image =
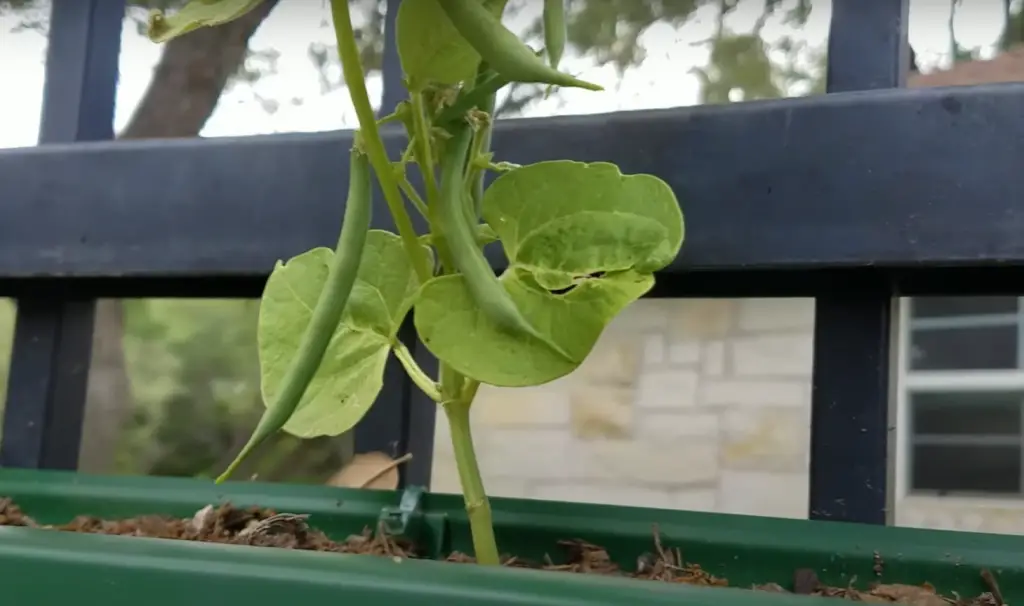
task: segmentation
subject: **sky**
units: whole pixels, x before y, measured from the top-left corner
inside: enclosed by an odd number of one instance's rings
[[[240,85],[225,93],[202,136],[234,136],[283,132],[313,132],[355,127],[355,118],[344,89],[324,94],[318,74],[308,55],[309,44],[332,42],[329,12],[323,0],[283,0],[250,41],[253,50],[274,49],[279,53],[276,73],[262,77],[254,86]],[[684,106],[698,103],[699,85],[689,69],[707,64],[708,51],[698,42],[711,36],[715,23],[714,8],[702,9],[681,28],[658,23],[647,30],[641,40],[647,56],[643,63],[620,77],[612,67],[599,67],[570,53],[563,62],[563,68],[606,87],[603,93],[569,89],[528,109],[523,115],[584,114]],[[25,16],[0,14],[0,75],[4,90],[0,97],[0,148],[33,146],[37,139],[42,98],[46,41],[44,35],[34,30],[13,31]],[[124,125],[144,92],[161,48],[138,33],[136,22],[129,16],[124,21],[115,129]],[[950,0],[911,0],[910,40],[926,70],[944,64],[949,44],[947,21]],[[955,24],[957,39],[966,46],[991,46],[1002,25],[1001,0],[963,0]],[[797,32],[775,19],[762,30],[767,42],[786,34],[820,49],[825,46],[831,9],[830,0],[815,0],[809,24]],[[750,31],[764,0],[745,0],[726,23],[730,30]],[[540,11],[540,1],[534,1],[508,25],[521,31]],[[371,95],[380,95],[380,81],[375,79],[367,83]],[[264,108],[267,99],[279,107],[272,114]]]

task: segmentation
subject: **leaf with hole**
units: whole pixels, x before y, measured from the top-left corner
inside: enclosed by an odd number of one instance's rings
[[[566,360],[532,337],[510,334],[491,323],[475,305],[460,274],[434,278],[425,284],[416,303],[415,320],[418,332],[430,351],[462,374],[487,384],[515,387],[541,384],[569,374],[584,360],[609,322],[623,309],[653,287],[653,273],[669,264],[677,256],[684,238],[684,220],[674,193],[664,181],[649,175],[624,175],[613,164],[554,161],[529,165],[503,174],[486,190],[482,204],[483,218],[499,237],[510,264],[500,280],[527,321],[570,354],[572,361]]]
[[[410,308],[419,284],[398,235],[371,229],[353,289],[341,322],[333,336],[317,372],[284,430],[299,437],[338,435],[352,428],[367,412],[382,388],[385,363],[401,322]],[[327,276],[333,250],[317,248],[277,265],[268,280],[262,299],[258,325],[258,349],[264,402],[273,402],[291,359],[295,354]]]

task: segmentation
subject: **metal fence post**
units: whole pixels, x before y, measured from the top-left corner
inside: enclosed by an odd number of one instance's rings
[[[75,469],[77,465],[91,352],[95,301],[79,298],[64,288],[19,299],[0,454],[0,466],[9,467]],[[54,0],[51,11],[40,143],[112,139],[124,0]]]
[[[429,486],[432,464],[434,431],[437,405],[416,388],[400,364],[392,357],[388,362],[385,374],[384,387],[376,403],[355,429],[355,452],[381,451],[391,455],[412,454],[413,458],[401,471],[401,485]],[[382,72],[383,90],[380,115],[389,113],[407,96],[395,39],[399,0],[388,0],[385,19],[385,41]],[[429,375],[437,372],[436,362],[419,341],[410,317],[400,331],[399,337],[410,349],[419,363]]]
[[[809,518],[880,524],[886,524],[891,513],[887,488],[889,460],[890,338],[893,319],[893,286],[883,278],[866,278],[858,294],[820,295],[816,299],[813,367]],[[829,93],[904,86],[908,64],[907,22],[909,0],[883,0],[872,2],[857,0],[834,0],[828,47],[828,88]]]

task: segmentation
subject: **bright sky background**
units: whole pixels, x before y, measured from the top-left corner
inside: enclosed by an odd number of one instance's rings
[[[230,136],[283,132],[335,130],[354,126],[354,117],[344,89],[323,95],[318,74],[307,54],[311,42],[331,42],[328,11],[323,0],[283,0],[253,38],[251,46],[256,50],[272,48],[280,52],[277,74],[264,77],[254,87],[240,86],[226,93],[202,135],[207,136]],[[525,115],[538,116],[563,113],[582,114],[691,105],[698,100],[698,83],[688,70],[706,64],[707,49],[694,43],[708,38],[713,31],[715,11],[708,7],[678,30],[666,24],[652,26],[641,39],[648,59],[620,79],[613,68],[599,68],[570,55],[563,67],[607,87],[604,93],[569,90],[532,107]],[[0,16],[0,63],[4,90],[0,94],[0,148],[32,146],[37,140],[44,76],[45,38],[37,31],[11,32],[20,20],[16,14]],[[123,31],[116,127],[122,127],[144,91],[161,49],[137,33],[136,22],[126,17]],[[911,7],[910,39],[926,69],[943,63],[949,44],[947,23],[950,0],[912,0]],[[958,40],[968,46],[991,45],[1002,26],[1001,0],[964,0],[955,24]],[[822,48],[826,41],[832,2],[816,0],[810,23],[793,37]],[[746,0],[726,24],[735,31],[749,31],[761,9],[764,0]],[[774,19],[762,31],[767,41],[794,32]],[[510,25],[521,27],[541,11],[539,0]],[[279,104],[277,112],[269,114],[253,93]],[[380,94],[379,82],[371,82],[370,95]]]

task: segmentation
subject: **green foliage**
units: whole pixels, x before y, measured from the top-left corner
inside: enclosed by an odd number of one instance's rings
[[[553,69],[500,21],[505,0],[405,0],[398,31],[398,47],[411,95],[399,120],[407,129],[411,157],[402,162],[416,161],[425,176],[427,214],[441,267],[413,228],[401,196],[399,171],[387,156],[368,97],[348,0],[330,1],[343,73],[360,125],[350,173],[350,194],[338,250],[315,249],[276,266],[264,290],[258,328],[262,390],[268,409],[239,456],[218,481],[227,476],[252,447],[278,428],[305,437],[347,432],[361,419],[380,392],[388,354],[393,348],[415,384],[444,406],[453,426],[452,437],[479,564],[498,564],[498,553],[467,425],[468,411],[480,382],[506,386],[538,385],[569,373],[585,359],[603,330],[616,314],[651,288],[655,273],[676,258],[683,240],[683,218],[669,185],[651,175],[624,176],[614,164],[555,161],[510,169],[483,193],[481,168],[493,167],[489,146],[492,118],[478,107],[493,108],[494,90],[487,89],[482,100],[460,105],[479,83],[496,80],[601,89]],[[351,241],[352,225],[355,204],[368,208],[369,188],[360,185],[370,172],[361,153],[368,154],[399,235],[374,230],[363,249]],[[150,19],[151,38],[172,37],[202,26],[238,18],[244,7],[193,0],[172,19]],[[437,382],[426,375],[395,336],[412,306],[420,338],[441,362]],[[511,264],[499,282],[491,271],[476,241],[481,216],[501,243]],[[451,123],[434,124],[434,117],[446,106],[469,108]],[[424,90],[437,85],[453,87],[454,98],[424,96]],[[440,185],[434,176],[435,158],[442,158]],[[560,19],[548,19],[548,26],[565,27]]]
[[[742,100],[769,99],[785,96],[785,91],[775,82],[771,61],[768,57],[766,45],[759,35],[731,35],[718,38],[712,43],[711,62],[715,70],[694,69],[702,83],[702,101],[707,104],[727,103],[733,100],[731,95],[734,90],[742,92]]]
[[[340,434],[352,428],[371,406],[382,388],[385,363],[402,321],[411,306],[419,284],[398,237],[383,231],[370,231],[356,281],[342,320],[336,329],[321,364],[294,413],[284,426],[285,431],[300,437]],[[259,321],[259,350],[264,400],[272,402],[290,363],[299,350],[300,341],[325,283],[333,251],[318,247],[278,266],[269,279],[262,299]]]
[[[644,52],[639,43],[640,37],[652,24],[659,23],[682,24],[702,5],[709,4],[713,0],[569,0],[567,4],[567,32],[568,42],[583,54],[592,56],[599,65],[613,64],[621,74],[628,68],[639,64],[644,59]],[[538,31],[541,25],[537,24],[533,28]]]
[[[260,394],[256,334],[259,306],[258,301],[167,299],[125,300],[125,351],[132,388],[133,413],[123,431],[117,459],[117,472],[214,477],[228,464],[264,408]],[[301,440],[282,433],[260,448],[239,473],[244,477],[255,475],[263,479],[320,482],[334,473],[345,459],[350,440],[329,439]]]
[[[417,2],[401,2],[397,16],[397,30],[396,43],[403,70],[410,82],[412,88],[421,88],[424,83],[431,82],[446,85],[453,85],[473,77],[481,56],[460,36],[451,22],[445,15],[438,0],[421,0]]]
[[[204,1],[189,2],[170,17],[166,17],[163,10],[152,8],[148,22],[148,36],[155,42],[164,42],[199,28],[215,26],[232,21],[246,14],[261,4],[264,0],[218,0],[214,2]]]
[[[459,36],[471,45],[488,67],[511,82],[528,83],[538,83],[566,87],[577,87],[595,91],[602,90],[600,86],[579,80],[552,67],[539,58],[537,54],[502,23],[500,18],[491,13],[477,0],[439,0],[445,15],[455,27]],[[426,22],[419,27],[434,28],[438,24]],[[465,78],[471,85],[472,80]]]
[[[255,331],[258,306],[249,301],[156,299],[125,301],[125,357],[135,403],[133,414],[122,436],[118,460],[119,471],[193,475],[207,470],[223,457],[223,451],[234,444],[232,419],[252,417],[257,399],[258,368],[255,352]]]
[[[126,347],[136,411],[120,451],[121,471],[213,475],[222,469],[264,407],[258,388],[260,372],[256,346],[257,306],[243,301],[127,301]],[[594,276],[579,274],[569,290],[554,288],[567,281],[566,272],[535,260],[542,246],[521,243],[507,232],[500,237],[504,250],[515,249],[513,267],[500,280],[527,317],[537,320],[533,308],[553,310],[551,299],[564,306],[580,305],[594,312],[577,315],[583,337],[569,336],[585,344],[589,334],[600,331],[605,320],[649,288],[649,272],[635,270],[598,270]],[[639,37],[654,23],[683,24],[705,0],[566,0],[566,15],[569,44],[577,53],[624,70],[644,59]],[[822,80],[816,72],[801,73],[781,65],[776,57],[779,47],[730,42],[729,37],[745,36],[724,31],[718,48],[712,39],[710,97],[729,95],[722,73],[749,98],[772,95],[767,83],[776,85],[776,96],[784,94],[790,84],[812,81],[815,88]],[[339,460],[341,449],[335,441],[321,439],[301,441],[284,434],[262,448],[244,471],[267,477],[285,477],[296,465],[304,470],[300,474],[312,480],[325,476]],[[469,299],[457,273],[435,278],[416,307],[417,324],[433,315],[441,319],[433,329],[443,336],[448,317],[477,313],[476,304]],[[355,34],[365,73],[380,68],[384,1],[364,0],[350,3],[366,17]],[[789,9],[786,19],[805,20],[811,3],[802,1],[794,3],[768,2],[767,12]],[[128,3],[141,8],[173,9],[184,3],[173,0],[143,0]],[[15,9],[25,12],[42,3],[29,0],[0,0],[0,11]],[[480,246],[499,236],[485,213],[485,223],[477,226]],[[12,305],[0,306],[0,337],[9,336]],[[502,333],[494,337],[496,344],[511,339],[519,349],[531,349],[521,338]],[[443,246],[443,234],[423,234],[422,242]],[[541,376],[512,369],[513,381],[523,381],[522,376]],[[325,67],[334,49],[320,49]],[[539,19],[526,35],[543,32]],[[581,296],[592,290],[604,304]],[[642,221],[635,221],[635,234],[645,233]],[[435,298],[437,288],[446,288],[451,294]],[[447,80],[442,70],[426,77]],[[529,93],[513,100],[529,99],[532,88],[516,88]],[[578,269],[588,264],[570,255]],[[727,2],[726,11],[734,10],[738,2]],[[444,306],[432,304],[450,295]],[[561,360],[563,374],[572,370]],[[474,72],[468,69],[456,85]],[[478,340],[461,337],[472,346]],[[0,342],[0,365],[5,350]],[[572,225],[588,225],[589,218]]]
[[[416,307],[416,327],[427,346],[436,356],[467,377],[493,385],[519,387],[541,384],[568,374],[584,360],[608,323],[624,308],[653,286],[653,272],[666,266],[677,255],[683,240],[682,217],[673,191],[661,180],[647,175],[623,176],[613,164],[554,161],[525,166],[500,176],[484,193],[482,216],[500,240],[510,264],[501,281],[528,322],[570,354],[568,361],[527,335],[510,334],[492,323],[474,300],[463,275],[440,276],[425,285]]]

